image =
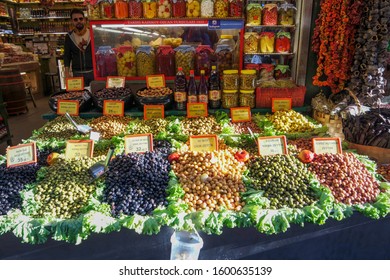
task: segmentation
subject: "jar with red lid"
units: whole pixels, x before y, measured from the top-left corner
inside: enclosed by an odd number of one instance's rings
[[[99,3],[100,8],[100,12],[101,18],[105,19],[109,19],[114,18],[114,8],[113,3],[110,2],[112,1],[106,0],[103,1]]]
[[[291,35],[289,32],[285,32],[281,31],[276,34],[275,47],[275,51],[279,53],[289,53],[291,48]]]
[[[263,25],[277,25],[278,21],[278,9],[277,4],[266,4],[263,9],[262,12],[262,19]]]
[[[157,0],[157,17],[160,18],[170,18],[171,16],[171,1],[169,0]]]
[[[214,51],[210,46],[206,45],[199,45],[196,49],[195,59],[196,71],[196,75],[200,75],[200,70],[205,70],[205,75],[209,77],[211,69],[212,62],[216,61],[215,60]]]
[[[116,54],[117,70],[119,76],[126,76],[130,77],[132,76],[136,76],[136,58],[134,50],[132,46],[125,46],[125,45],[119,47],[115,49]]]
[[[241,0],[231,0],[229,4],[229,17],[242,17],[243,15],[243,10],[242,12],[243,6],[243,1]]]
[[[115,17],[118,19],[121,19],[128,18],[128,3],[123,0],[116,0],[114,4],[115,13]]]
[[[97,76],[99,77],[116,76],[117,74],[117,69],[116,56],[114,50],[110,47],[112,46],[100,46],[97,51],[95,55],[96,60],[96,64]]]
[[[277,65],[274,70],[274,75],[276,80],[290,79],[291,77],[291,73],[289,65]]]
[[[175,68],[175,52],[171,45],[162,45],[157,49],[156,58],[156,72],[159,74],[163,74],[166,76],[175,76],[176,73]]]
[[[172,0],[172,16],[175,18],[181,18],[186,16],[186,1],[184,0]]]
[[[143,5],[141,1],[142,0],[129,0],[128,5],[128,11],[129,9],[128,15],[129,13],[129,18],[142,18],[143,12]]]

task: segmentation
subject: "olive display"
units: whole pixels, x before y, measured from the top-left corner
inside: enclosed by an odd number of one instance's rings
[[[148,88],[137,92],[137,95],[144,97],[160,97],[168,95],[173,93],[173,92],[170,88],[166,87],[162,88]]]
[[[194,51],[190,51],[184,52],[180,51],[176,51],[175,54],[175,58],[176,68],[182,67],[183,71],[187,77],[190,73],[190,70],[194,69],[195,58],[195,54]]]
[[[153,148],[154,152],[160,152],[163,157],[167,157],[170,153],[171,154],[172,149],[172,145],[169,141],[163,140],[155,140],[154,138],[153,143]]]
[[[93,131],[95,131],[99,132],[102,139],[110,139],[114,136],[121,134],[125,134],[128,130],[129,122],[130,124],[131,119],[130,117],[126,117],[106,115],[92,120],[89,125],[92,127]]]
[[[191,118],[186,118],[179,124],[181,124],[182,132],[187,135],[193,135],[212,134],[216,133],[217,134],[221,132],[221,127],[213,116],[207,116],[209,117]]]
[[[255,189],[264,190],[264,196],[270,200],[270,205],[271,209],[277,209],[285,207],[296,208],[300,208],[311,204],[317,200],[314,192],[309,185],[309,172],[304,164],[300,162],[297,158],[287,155],[276,155],[274,156],[256,156],[251,158],[248,165],[249,175]]]
[[[232,69],[233,63],[233,52],[230,48],[226,48],[218,51],[216,51],[217,64],[218,70],[219,71],[221,72],[225,70]]]
[[[248,134],[250,133],[248,129],[248,128],[254,133],[261,133],[261,130],[255,122],[251,121],[247,122],[243,122],[231,123],[231,127],[232,125],[236,134]]]
[[[267,118],[272,122],[276,130],[287,133],[291,133],[311,131],[315,128],[315,125],[309,121],[306,117],[299,113],[292,110],[287,111],[277,111],[272,115],[267,114]]]
[[[53,99],[58,101],[59,100],[77,99],[79,99],[83,98],[83,97],[86,92],[87,91],[70,91],[72,92],[67,92],[62,94],[56,95],[52,97]]]
[[[288,144],[294,146],[294,147],[298,153],[299,152],[303,150],[306,150],[313,151],[312,142],[313,141],[312,138],[300,138],[302,139],[290,140],[289,139]]]
[[[166,189],[168,185],[170,168],[168,160],[158,152],[147,152],[143,154],[132,153],[118,156],[110,162],[105,181],[106,185],[103,196],[103,201],[110,204],[113,216],[119,216],[122,214],[131,215],[136,214],[143,215],[150,214],[156,207],[168,204],[166,197]]]
[[[103,107],[103,101],[106,100],[113,100],[122,99],[125,97],[129,96],[133,93],[132,92],[130,88],[121,87],[119,88],[105,88],[98,91],[94,93],[94,95],[97,99],[97,104],[99,107]]]
[[[166,130],[167,123],[168,123],[166,119],[157,118],[153,118],[153,119],[146,120],[142,120],[132,121],[131,126],[130,133],[134,134],[138,134],[151,133],[156,136],[159,132],[165,132]]]
[[[147,53],[142,51],[141,51],[136,54],[136,62],[137,76],[143,77],[149,75],[153,75],[155,72],[154,68],[155,62],[155,56],[154,52]]]

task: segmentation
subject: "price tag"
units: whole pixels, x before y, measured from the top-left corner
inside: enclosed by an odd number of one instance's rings
[[[78,116],[79,114],[79,101],[75,100],[58,100],[57,103],[57,114],[60,115],[64,115],[65,113],[69,113],[69,115]]]
[[[165,114],[164,109],[164,105],[144,105],[144,120],[146,120],[156,118],[164,118]]]
[[[287,111],[292,109],[292,98],[272,98],[272,112],[280,111],[283,110]]]
[[[71,78],[66,78],[66,91],[79,91],[84,90],[84,77],[75,77]]]
[[[27,144],[23,144],[7,148],[6,152],[7,156],[7,168],[30,164],[32,163],[36,163],[37,161],[36,143],[29,143]]]
[[[100,139],[100,133],[98,132],[91,131],[90,134],[90,140],[97,141],[101,140]]]
[[[342,147],[340,138],[313,138],[313,147],[314,153],[319,154],[329,153],[333,154],[342,153]]]
[[[125,87],[125,77],[115,76],[108,76],[106,82],[106,88],[121,88]]]
[[[269,137],[259,137],[257,141],[258,145],[259,155],[265,156],[272,155],[279,155],[279,154],[283,155],[288,154],[286,137],[284,136],[271,136]]]
[[[190,149],[191,151],[204,152],[210,152],[218,150],[218,139],[216,135],[199,135],[197,136],[190,136]]]
[[[124,116],[124,101],[112,100],[104,100],[103,107],[103,115]]]
[[[247,122],[251,121],[251,111],[250,107],[239,107],[235,108],[232,108],[230,109],[231,117],[233,123],[243,122]]]
[[[137,134],[135,135],[129,135],[125,136],[125,154],[136,152],[137,153],[142,153],[150,151],[153,151],[153,135],[151,134]]]
[[[146,83],[148,88],[161,88],[166,86],[165,79],[165,75],[163,74],[159,74],[161,75],[150,75],[146,76]]]
[[[187,103],[187,117],[189,118],[206,117],[208,116],[208,112],[207,103]]]
[[[66,144],[65,159],[70,159],[78,157],[93,157],[94,140],[68,140]]]

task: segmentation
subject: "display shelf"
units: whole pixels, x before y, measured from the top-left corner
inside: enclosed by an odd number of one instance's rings
[[[244,55],[259,55],[266,56],[264,55],[277,56],[292,56],[296,54],[293,53],[244,53]]]
[[[246,24],[245,27],[246,28],[253,28],[257,29],[270,28],[294,28],[297,26],[295,25],[250,25]]]
[[[68,33],[66,32],[37,32],[35,33],[19,33],[16,35],[23,36],[31,36],[48,35],[65,35]]]
[[[59,19],[69,19],[69,17],[32,17],[28,18],[17,18],[18,21],[27,21],[25,22],[30,21],[42,20]]]

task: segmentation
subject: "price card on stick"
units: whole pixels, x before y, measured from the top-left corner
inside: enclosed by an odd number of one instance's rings
[[[18,145],[7,148],[6,152],[7,158],[7,168],[30,164],[32,163],[36,163],[37,161],[37,156],[36,145],[33,141],[33,143],[23,144]]]
[[[187,103],[187,117],[189,118],[206,117],[208,116],[208,112],[207,103]]]
[[[284,136],[272,136],[268,137],[259,137],[257,140],[259,155],[265,156],[274,155],[284,155],[288,154],[286,137]]]
[[[165,114],[164,109],[164,105],[144,105],[144,120],[146,120],[156,118],[164,118]]]
[[[235,107],[237,108],[232,108],[230,109],[232,122],[234,123],[243,122],[250,122],[251,120],[251,111],[250,107]]]
[[[342,153],[342,147],[340,138],[314,138],[312,139],[313,143],[313,147],[314,153],[319,154],[329,153],[334,154]]]
[[[164,73],[159,75],[150,75],[146,76],[146,83],[148,88],[161,88],[166,86],[165,77]]]
[[[84,77],[75,77],[71,78],[66,78],[66,91],[80,91],[84,90]]]
[[[65,157],[66,159],[70,159],[78,157],[93,157],[94,141],[92,140],[68,140],[66,144]]]
[[[79,114],[79,101],[77,100],[58,100],[57,103],[57,114],[59,115],[63,115],[67,113],[72,116],[78,116]]]
[[[292,109],[292,98],[272,98],[272,112],[280,111],[283,110],[287,111]]]
[[[125,87],[125,77],[117,76],[108,76],[106,82],[106,88],[121,88]]]
[[[103,107],[103,115],[124,116],[124,101],[112,100],[104,100]]]
[[[150,151],[153,151],[153,135],[151,134],[136,134],[134,135],[129,135],[125,136],[124,141],[125,139],[125,154],[136,152],[137,153],[142,153]]]
[[[217,135],[199,135],[195,136],[190,136],[190,149],[191,151],[204,152],[208,152],[217,151],[218,149],[218,139]]]

